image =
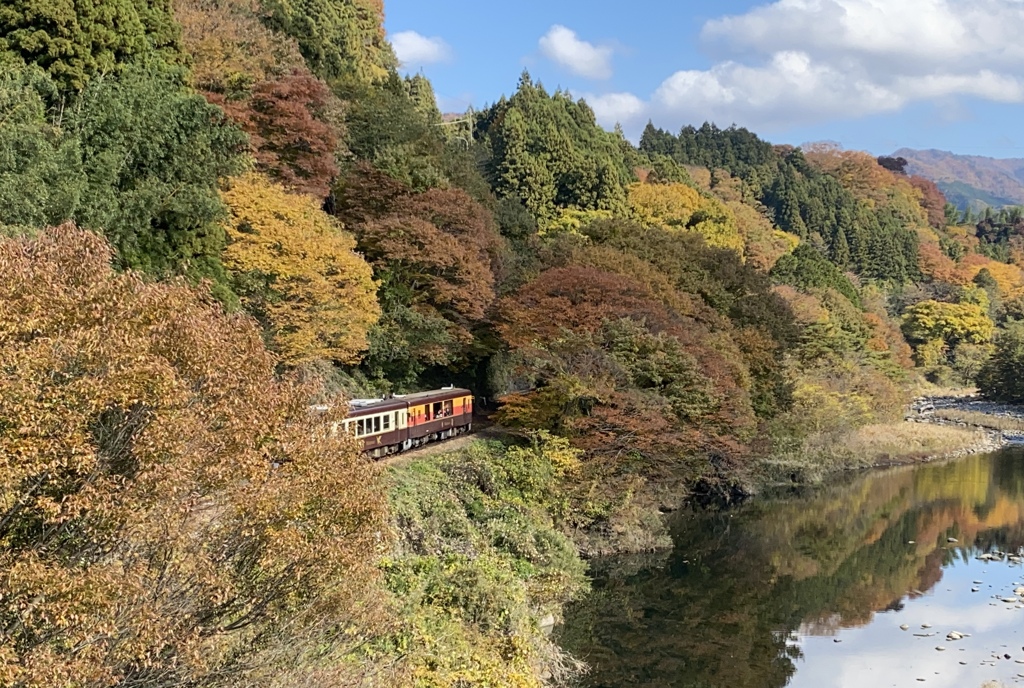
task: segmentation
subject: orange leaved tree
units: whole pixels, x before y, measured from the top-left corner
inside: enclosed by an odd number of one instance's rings
[[[0,686],[73,686],[270,685],[269,677],[296,685],[338,685],[346,682],[338,659],[364,640],[377,581],[373,561],[381,546],[385,509],[370,466],[360,460],[349,440],[326,431],[334,412],[310,413],[311,385],[274,377],[275,362],[251,319],[226,316],[212,299],[180,282],[149,284],[136,274],[112,272],[110,248],[99,236],[64,225],[33,238],[0,241]]]

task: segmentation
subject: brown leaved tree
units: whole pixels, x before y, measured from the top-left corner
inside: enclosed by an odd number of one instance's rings
[[[212,298],[179,282],[150,284],[134,273],[116,273],[110,268],[111,249],[99,236],[64,225],[33,238],[0,241],[0,686],[346,685],[357,680],[339,659],[366,640],[378,583],[373,562],[383,544],[384,506],[373,468],[360,459],[350,441],[327,431],[337,412],[310,413],[311,385],[274,377],[275,362],[251,319],[225,315]]]

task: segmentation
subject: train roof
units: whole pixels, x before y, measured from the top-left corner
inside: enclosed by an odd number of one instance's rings
[[[377,412],[404,408],[411,404],[424,403],[472,395],[472,391],[462,388],[449,387],[440,389],[414,393],[405,395],[395,395],[391,398],[377,399],[357,399],[349,401],[350,415],[362,415],[373,412]]]

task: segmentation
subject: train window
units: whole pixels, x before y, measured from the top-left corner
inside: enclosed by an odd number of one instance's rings
[[[449,401],[444,402],[444,416],[453,416],[453,401],[449,400]]]
[[[401,412],[396,411],[394,414],[394,424],[396,428],[400,428],[401,426],[400,416],[399,413]]]
[[[439,402],[433,404],[433,414],[434,418],[443,417],[443,411],[442,404]]]
[[[356,426],[356,436],[359,437],[363,436],[365,434],[365,430],[364,419],[358,419]]]
[[[431,412],[431,408],[429,404],[428,404],[423,407],[423,417],[425,421],[430,421],[432,417]]]
[[[373,433],[381,433],[381,417],[376,415],[373,419]]]
[[[382,421],[382,430],[386,431],[390,430],[390,421],[391,419],[390,415],[384,415]]]

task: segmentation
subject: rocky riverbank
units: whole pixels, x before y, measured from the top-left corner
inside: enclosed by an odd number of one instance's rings
[[[1024,407],[997,403],[985,400],[975,394],[964,396],[947,396],[919,397],[914,400],[906,416],[906,421],[967,428],[978,428],[986,431],[987,439],[968,453],[983,453],[997,449],[1008,444],[1024,444]]]

